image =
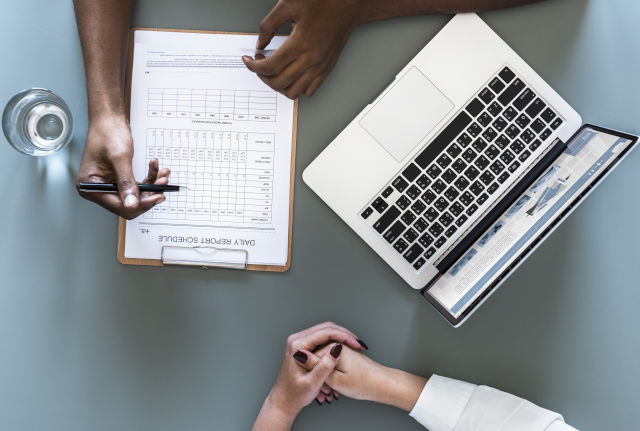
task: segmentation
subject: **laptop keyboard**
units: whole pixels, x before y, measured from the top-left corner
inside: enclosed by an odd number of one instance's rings
[[[418,271],[429,259],[435,259],[444,244],[468,221],[485,202],[497,199],[496,192],[523,163],[531,163],[530,157],[564,121],[508,67],[504,67],[423,151],[419,153],[369,204],[360,214],[363,219],[375,218],[372,227],[380,235]]]

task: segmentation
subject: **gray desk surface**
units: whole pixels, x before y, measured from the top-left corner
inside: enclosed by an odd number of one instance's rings
[[[355,30],[336,68],[314,98],[300,101],[292,269],[283,275],[229,271],[121,266],[116,260],[116,217],[79,198],[72,187],[87,129],[84,76],[71,2],[35,1],[6,4],[0,18],[0,103],[24,87],[39,86],[54,89],[68,101],[76,120],[75,142],[63,156],[40,161],[19,155],[2,140],[0,147],[0,182],[4,183],[0,252],[0,430],[248,430],[277,373],[285,336],[328,318],[355,330],[370,346],[370,356],[384,363],[425,375],[433,372],[502,388],[564,414],[569,423],[584,429],[640,429],[637,407],[639,275],[638,265],[640,154],[637,150],[461,329],[453,329],[391,271],[301,181],[301,171],[346,124],[445,23],[447,16],[412,17],[371,24]],[[589,121],[639,133],[640,41],[636,35],[640,6],[635,0],[550,0],[530,7],[481,14],[489,24]],[[271,1],[239,0],[174,2],[139,0],[133,24],[145,26],[252,31],[272,5]],[[300,416],[294,429],[415,430],[421,428],[401,411],[346,399],[327,407],[309,406]]]

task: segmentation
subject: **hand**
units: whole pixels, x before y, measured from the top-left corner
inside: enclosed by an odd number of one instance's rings
[[[342,394],[356,399],[372,401],[395,406],[407,411],[411,411],[427,381],[427,379],[407,373],[403,371],[386,367],[374,361],[358,351],[345,347],[342,353],[336,368],[327,378],[326,384]],[[306,361],[298,361],[299,365],[307,370],[313,370],[316,364],[326,353],[327,347],[323,347],[315,352],[304,352],[307,357]]]
[[[273,89],[282,93],[293,100],[302,94],[308,97],[314,94],[323,81],[333,68],[352,31],[358,23],[355,0],[279,0],[273,9],[261,22],[257,49],[265,49],[279,27],[287,21],[292,21],[293,27],[290,36],[274,54],[267,58],[258,54],[255,59],[244,55],[243,60],[248,69],[258,74],[259,78]]]
[[[313,401],[322,387],[325,381],[334,368],[344,346],[348,346],[354,349],[363,349],[364,344],[349,330],[330,322],[325,322],[288,337],[280,370],[277,380],[264,403],[254,426],[253,430],[264,430],[287,429],[291,424],[301,409]],[[326,352],[322,355],[315,355],[314,368],[309,372],[296,364],[302,351],[312,351],[320,346],[326,346]]]
[[[118,183],[119,193],[101,193],[79,192],[80,195],[127,219],[133,219],[165,200],[164,194],[147,192],[140,194],[132,170],[133,145],[129,124],[123,116],[104,116],[92,121],[89,128],[86,144],[77,180],[77,188],[80,182]],[[168,183],[169,169],[159,170],[158,161],[155,159],[150,162],[148,175],[141,183],[163,185]]]

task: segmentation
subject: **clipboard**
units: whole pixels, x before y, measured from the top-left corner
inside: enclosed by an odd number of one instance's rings
[[[125,257],[126,219],[119,217],[117,257],[119,262],[126,265],[161,266],[169,265],[192,266],[203,268],[228,268],[254,271],[285,272],[291,267],[291,252],[293,209],[297,126],[298,99],[294,99],[293,111],[289,205],[288,245],[287,260],[285,266],[248,264],[248,251],[241,249],[231,249],[201,246],[197,247],[167,246],[162,247],[161,259],[142,259]],[[125,106],[128,118],[130,118],[132,74],[134,47],[134,34],[136,30],[189,33],[222,34],[252,35],[259,36],[255,33],[194,30],[165,29],[133,27],[129,33],[126,74],[125,79]]]

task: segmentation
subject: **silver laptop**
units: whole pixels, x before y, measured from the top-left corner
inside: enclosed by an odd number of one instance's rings
[[[634,136],[582,124],[581,118],[555,91],[475,14],[457,14],[396,76],[395,81],[367,106],[304,171],[303,180],[370,246],[413,288],[418,290],[454,326],[460,325],[611,169],[620,161],[637,142]]]

